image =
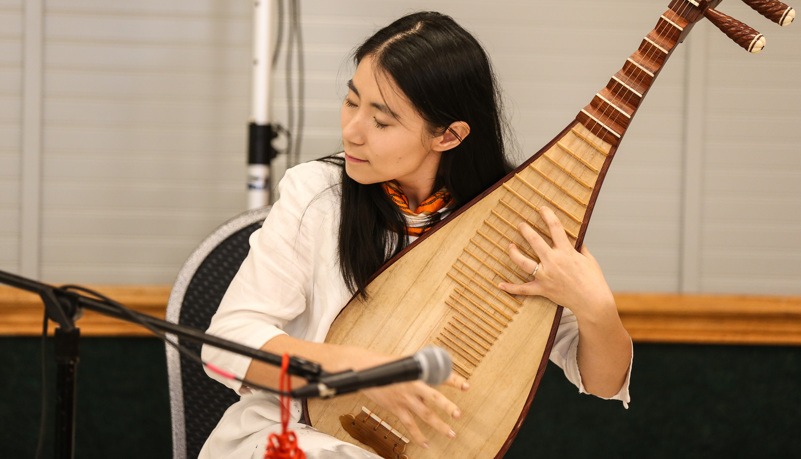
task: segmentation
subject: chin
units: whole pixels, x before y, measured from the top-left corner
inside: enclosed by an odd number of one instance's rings
[[[358,183],[364,185],[368,185],[385,181],[375,177],[370,174],[366,174],[361,171],[354,170],[354,168],[350,164],[346,163],[345,168],[346,173],[350,178]]]

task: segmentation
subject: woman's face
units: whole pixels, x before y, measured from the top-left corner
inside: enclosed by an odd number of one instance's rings
[[[428,196],[432,191],[441,154],[436,148],[437,138],[430,134],[424,121],[406,97],[389,77],[383,78],[374,68],[372,56],[366,56],[359,64],[354,76],[348,83],[348,94],[341,109],[341,123],[347,175],[361,184],[371,184],[397,179],[411,200],[413,194],[422,195],[422,199]],[[377,72],[380,80],[375,79]]]

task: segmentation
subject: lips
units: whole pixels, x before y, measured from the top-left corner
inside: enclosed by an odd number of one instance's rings
[[[346,161],[352,162],[355,163],[364,163],[369,162],[366,160],[360,159],[353,157],[346,153],[345,152],[345,157]]]

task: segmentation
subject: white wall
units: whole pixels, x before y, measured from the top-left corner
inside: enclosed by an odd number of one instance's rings
[[[0,268],[56,283],[169,284],[194,246],[220,223],[245,209],[245,139],[249,112],[251,3],[240,1],[0,0]],[[618,152],[599,199],[586,240],[615,290],[641,291],[786,294],[801,294],[801,24],[780,29],[739,2],[722,2],[720,9],[758,28],[768,37],[764,52],[750,56],[707,23],[699,24],[671,59],[646,99]],[[339,149],[338,114],[345,81],[350,77],[349,52],[376,28],[405,13],[424,8],[449,13],[478,37],[493,57],[521,157],[531,155],[556,135],[615,73],[668,6],[666,0],[644,0],[534,2],[309,0],[301,2],[306,74],[306,120],[302,156],[308,160]],[[279,123],[287,122],[283,67],[276,70],[273,112]]]

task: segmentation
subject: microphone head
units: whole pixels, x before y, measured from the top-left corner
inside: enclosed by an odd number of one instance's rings
[[[420,379],[428,385],[435,386],[444,383],[448,378],[452,370],[452,361],[450,355],[443,349],[433,346],[428,346],[419,351],[414,355],[414,359],[420,364],[421,370],[421,374]]]

